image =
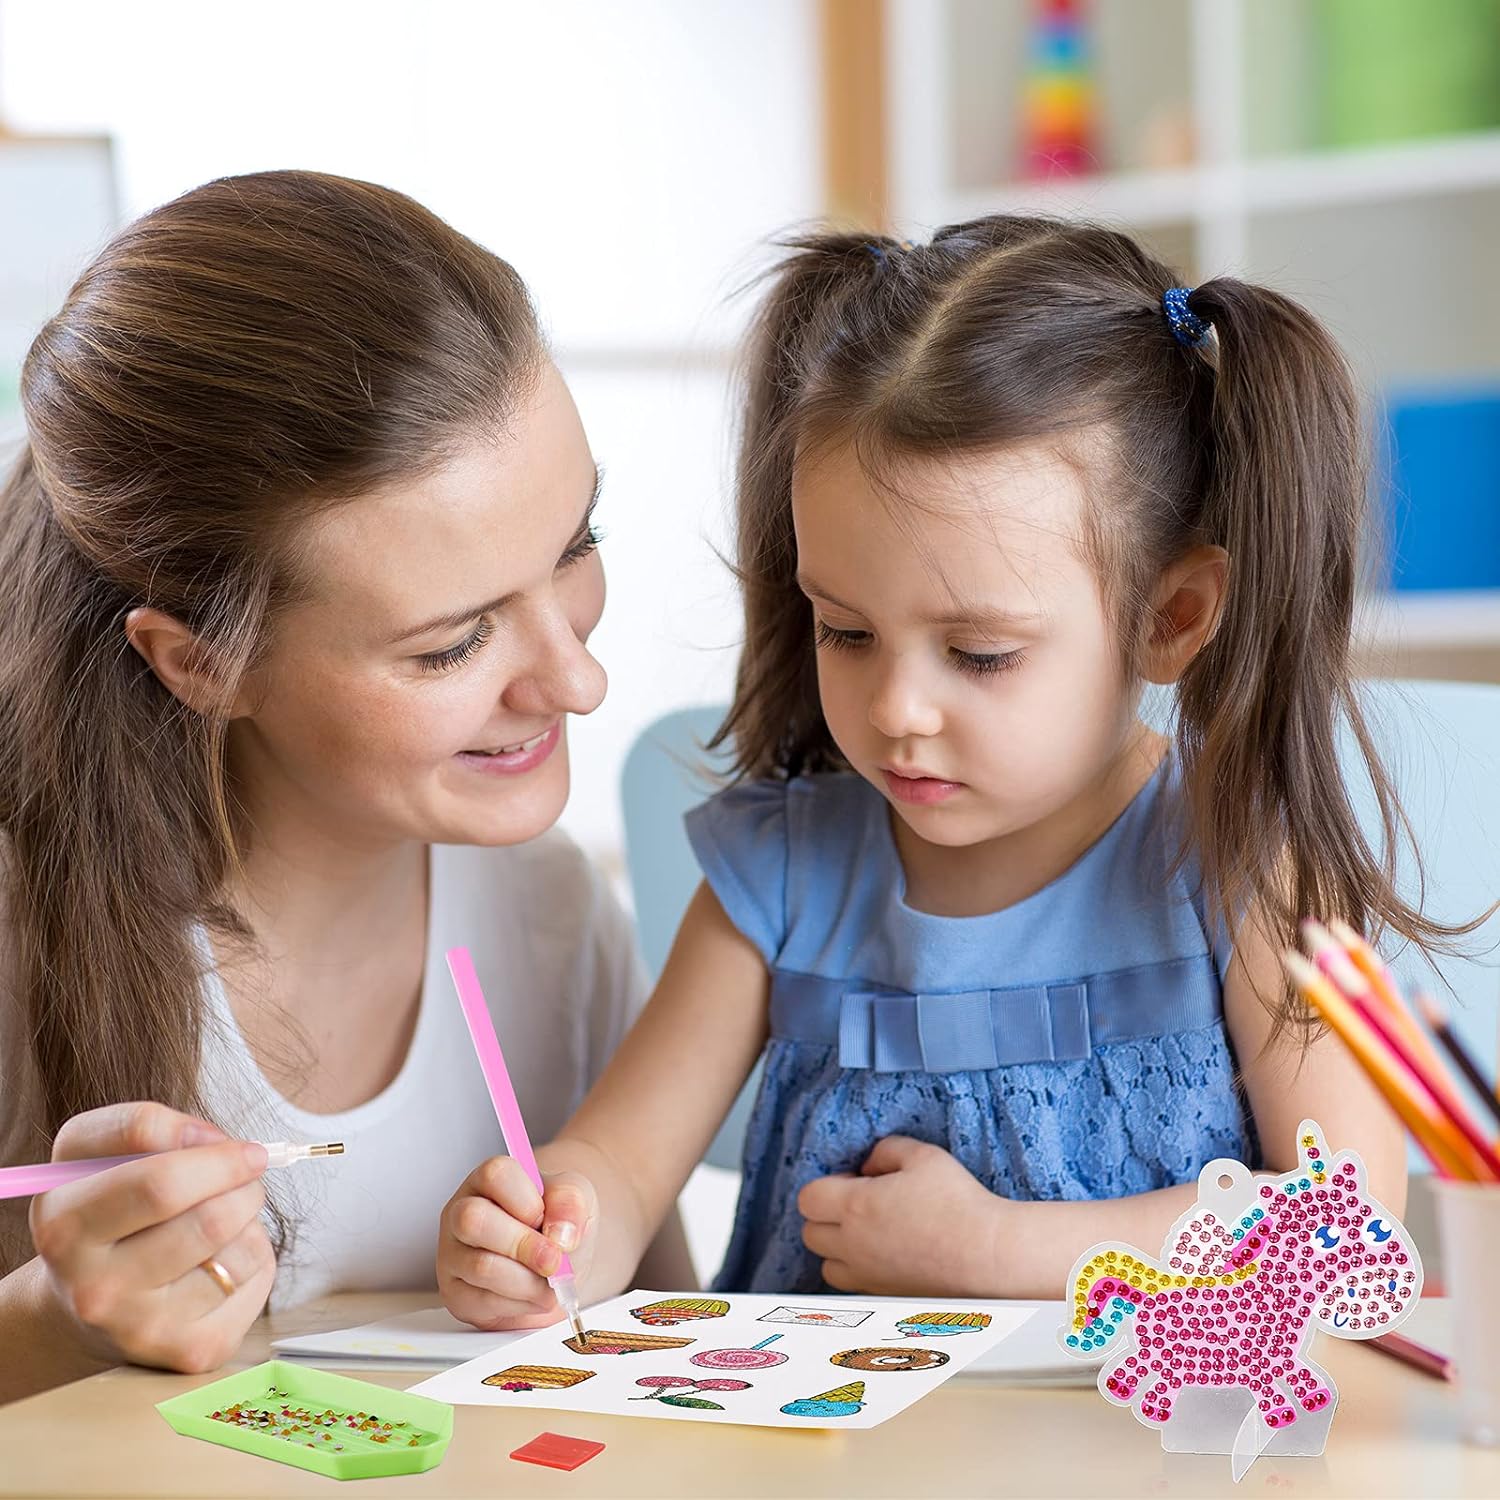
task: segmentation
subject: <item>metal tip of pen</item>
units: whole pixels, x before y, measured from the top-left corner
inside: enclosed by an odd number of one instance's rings
[[[588,1343],[588,1336],[583,1327],[580,1315],[575,1313],[570,1315],[570,1323],[575,1336],[580,1343]]]
[[[344,1154],[345,1150],[344,1142],[332,1142],[331,1143],[311,1145],[308,1149],[308,1155],[315,1157],[334,1156]]]

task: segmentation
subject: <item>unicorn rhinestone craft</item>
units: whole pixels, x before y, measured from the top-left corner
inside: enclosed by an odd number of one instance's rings
[[[1404,1227],[1367,1193],[1364,1163],[1350,1150],[1330,1158],[1317,1123],[1305,1120],[1299,1128],[1298,1169],[1278,1177],[1252,1176],[1242,1164],[1225,1159],[1209,1163],[1200,1174],[1198,1202],[1172,1228],[1159,1258],[1124,1244],[1105,1243],[1088,1250],[1075,1266],[1065,1295],[1072,1314],[1058,1336],[1069,1354],[1102,1365],[1097,1385],[1108,1401],[1133,1408],[1139,1421],[1160,1427],[1167,1450],[1232,1454],[1236,1481],[1261,1452],[1312,1456],[1322,1452],[1337,1399],[1336,1387],[1306,1352],[1314,1331],[1362,1340],[1393,1330],[1416,1305],[1423,1281],[1421,1262]]]

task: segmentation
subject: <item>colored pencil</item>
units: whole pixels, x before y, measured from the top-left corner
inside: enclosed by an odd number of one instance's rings
[[[1385,1010],[1412,1048],[1423,1060],[1431,1072],[1446,1079],[1448,1069],[1403,1000],[1395,980],[1388,968],[1368,942],[1344,922],[1335,921],[1328,924],[1333,937],[1344,946],[1354,964],[1366,977],[1385,1005]]]
[[[1401,1003],[1394,977],[1378,954],[1362,935],[1347,923],[1334,918],[1327,925],[1333,936],[1344,946],[1352,962],[1365,976],[1375,988],[1384,1002],[1392,1009],[1401,1009]]]
[[[1299,952],[1287,950],[1282,960],[1296,987],[1342,1039],[1413,1136],[1440,1177],[1473,1178],[1462,1149],[1456,1130],[1426,1101],[1414,1093],[1396,1063],[1368,1025],[1330,981]]]
[[[1500,1101],[1493,1086],[1486,1081],[1472,1055],[1454,1031],[1445,1009],[1430,995],[1419,993],[1416,998],[1417,1005],[1429,1027],[1448,1052],[1478,1098],[1482,1100],[1495,1119],[1500,1125]]]
[[[1351,962],[1349,954],[1320,923],[1304,921],[1301,932],[1314,960],[1401,1062],[1440,1113],[1448,1118],[1463,1138],[1466,1148],[1461,1152],[1472,1176],[1482,1179],[1486,1175],[1500,1182],[1500,1157],[1450,1082],[1446,1067],[1400,1004],[1393,1011],[1376,993],[1363,972]],[[1483,1170],[1473,1163],[1474,1155],[1482,1160]]]
[[[1369,1347],[1437,1378],[1445,1380],[1454,1379],[1454,1364],[1448,1357],[1397,1332],[1390,1332],[1367,1340]]]

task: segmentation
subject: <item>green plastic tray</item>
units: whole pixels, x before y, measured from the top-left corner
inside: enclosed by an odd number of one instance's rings
[[[158,1404],[157,1408],[176,1432],[339,1479],[356,1479],[422,1472],[437,1466],[445,1455],[453,1428],[453,1408],[425,1397],[285,1361],[270,1361],[231,1375]],[[341,1421],[287,1438],[213,1418],[212,1414],[238,1404],[278,1414],[283,1406],[303,1408],[319,1416],[331,1411],[337,1419],[364,1414],[392,1425],[387,1441],[375,1441],[379,1430],[359,1431]]]

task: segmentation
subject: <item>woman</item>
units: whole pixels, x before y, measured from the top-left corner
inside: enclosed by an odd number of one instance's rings
[[[446,946],[467,943],[486,983],[532,1130],[542,1139],[563,1123],[625,1029],[643,991],[627,920],[573,845],[551,829],[568,796],[566,718],[598,707],[606,677],[585,646],[605,599],[591,521],[598,476],[579,419],[515,271],[397,192],[330,176],[285,171],[215,181],[145,216],[105,248],[31,347],[21,384],[29,437],[0,503],[0,1161],[160,1152],[11,1208],[0,1250],[0,1400],[126,1360],[202,1372],[230,1356],[268,1298],[283,1306],[330,1290],[433,1285],[434,1230],[444,1201],[476,1158],[498,1150],[496,1125],[441,963]],[[345,1140],[347,1156],[267,1178],[258,1140]],[[689,1276],[677,1233],[665,1281]]]

